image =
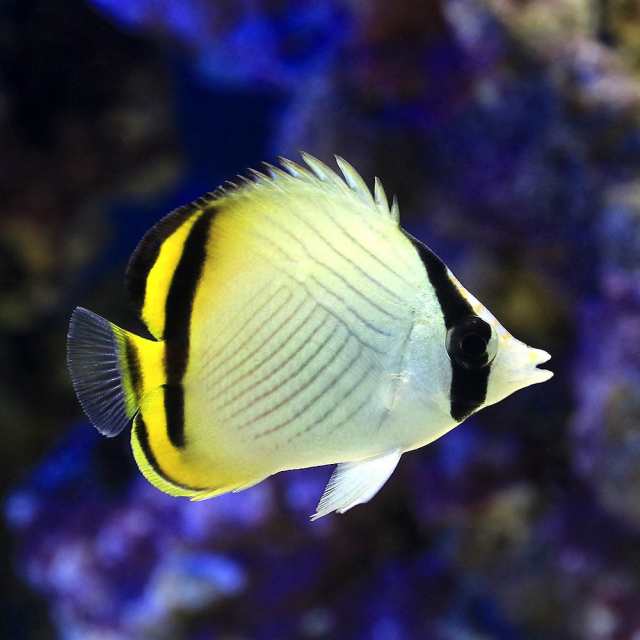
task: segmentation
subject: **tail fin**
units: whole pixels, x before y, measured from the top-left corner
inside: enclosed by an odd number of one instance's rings
[[[130,424],[137,411],[142,394],[140,370],[139,349],[147,344],[156,346],[160,344],[140,337],[124,330],[89,310],[79,307],[74,310],[70,321],[67,343],[67,362],[76,395],[85,412],[98,431],[105,436],[114,437]]]

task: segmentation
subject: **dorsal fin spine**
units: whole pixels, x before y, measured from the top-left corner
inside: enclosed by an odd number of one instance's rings
[[[278,160],[282,165],[294,178],[306,180],[308,181],[313,179],[313,176],[303,167],[297,163],[288,159],[279,156]]]
[[[396,195],[394,195],[392,200],[392,204],[390,210],[390,214],[392,218],[395,222],[399,224],[400,219],[399,206],[398,199]]]
[[[332,188],[344,193],[354,194],[365,204],[381,214],[392,217],[397,223],[397,211],[390,207],[380,180],[376,178],[373,192],[352,165],[337,155],[336,161],[340,169],[341,175],[320,160],[305,152],[301,152],[302,159],[308,168],[281,156],[277,159],[282,168],[263,162],[266,173],[253,169],[247,170],[253,180],[240,176],[242,184],[237,185],[233,182],[228,181],[212,193],[213,200],[235,199],[235,198],[257,194],[265,187],[287,194],[289,186],[298,183],[316,185],[322,189]]]
[[[341,156],[336,156],[336,161],[344,177],[346,184],[355,192],[369,203],[373,202],[371,193],[365,182],[352,165],[345,160]]]
[[[325,181],[333,180],[337,179],[336,174],[326,165],[318,159],[304,152],[300,153],[304,161],[310,168],[318,179]]]

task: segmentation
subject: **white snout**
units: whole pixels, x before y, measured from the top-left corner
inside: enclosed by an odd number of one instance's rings
[[[553,372],[545,369],[538,368],[538,366],[550,360],[552,356],[547,352],[540,349],[529,348],[529,367],[525,371],[530,384],[534,384],[544,382],[553,377]]]
[[[544,350],[532,348],[512,336],[503,330],[497,357],[492,365],[489,380],[486,404],[492,404],[504,398],[514,392],[530,385],[544,382],[553,377],[553,372],[537,367],[546,362],[552,357]]]

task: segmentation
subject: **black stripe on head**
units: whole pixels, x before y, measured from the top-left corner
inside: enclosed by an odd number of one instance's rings
[[[151,448],[149,440],[148,431],[146,424],[141,413],[136,416],[134,425],[136,436],[146,460],[155,472],[164,480],[170,484],[188,491],[198,492],[206,490],[207,488],[195,487],[178,482],[167,474],[160,466]]]
[[[178,448],[185,447],[184,422],[184,398],[182,380],[188,364],[190,337],[190,323],[195,295],[204,266],[210,227],[215,210],[208,209],[195,221],[184,244],[182,254],[173,276],[167,297],[165,309],[165,359],[166,385],[164,394],[168,437],[173,445]]]
[[[460,292],[449,276],[447,268],[443,261],[425,245],[405,231],[406,235],[411,241],[424,265],[430,282],[433,287],[443,314],[446,329],[448,330],[458,325],[470,316],[475,315],[472,307]],[[486,396],[490,366],[486,366],[479,369],[467,369],[451,359],[452,375],[450,394],[450,414],[456,421],[460,422],[470,415],[484,403]]]

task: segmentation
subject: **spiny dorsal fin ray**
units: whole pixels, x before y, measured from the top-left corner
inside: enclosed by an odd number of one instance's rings
[[[305,152],[301,152],[301,155],[304,161],[312,170],[317,178],[323,181],[332,180],[339,180],[339,179],[335,172],[324,163],[318,159],[310,155]]]
[[[287,174],[281,169],[267,162],[263,162],[263,165],[269,175],[269,178],[273,181],[277,181],[287,177]]]
[[[392,218],[396,223],[399,223],[400,217],[399,210],[399,206],[397,196],[394,195],[393,198],[391,207],[389,211]]]
[[[312,180],[313,176],[302,166],[295,162],[280,156],[278,159],[281,165],[290,173],[292,177],[300,179],[308,180]]]
[[[391,217],[398,222],[397,208],[390,207],[380,180],[376,177],[373,194],[355,168],[340,156],[336,156],[336,162],[340,170],[341,176],[325,163],[305,152],[300,152],[307,167],[282,157],[277,158],[282,168],[264,162],[265,173],[249,168],[249,173],[253,179],[249,184],[244,182],[239,186],[228,182],[225,188],[216,192],[215,196],[219,198],[240,197],[249,193],[257,193],[256,189],[269,188],[285,191],[298,183],[315,186],[320,194],[338,190],[339,192],[354,194],[362,202],[375,211]]]
[[[384,210],[389,211],[389,207],[387,197],[380,179],[376,176],[374,180],[374,199],[377,205],[381,207]]]
[[[348,186],[354,191],[365,198],[369,200],[372,198],[371,193],[365,182],[352,165],[350,164],[340,156],[336,156],[336,161],[341,171]]]

